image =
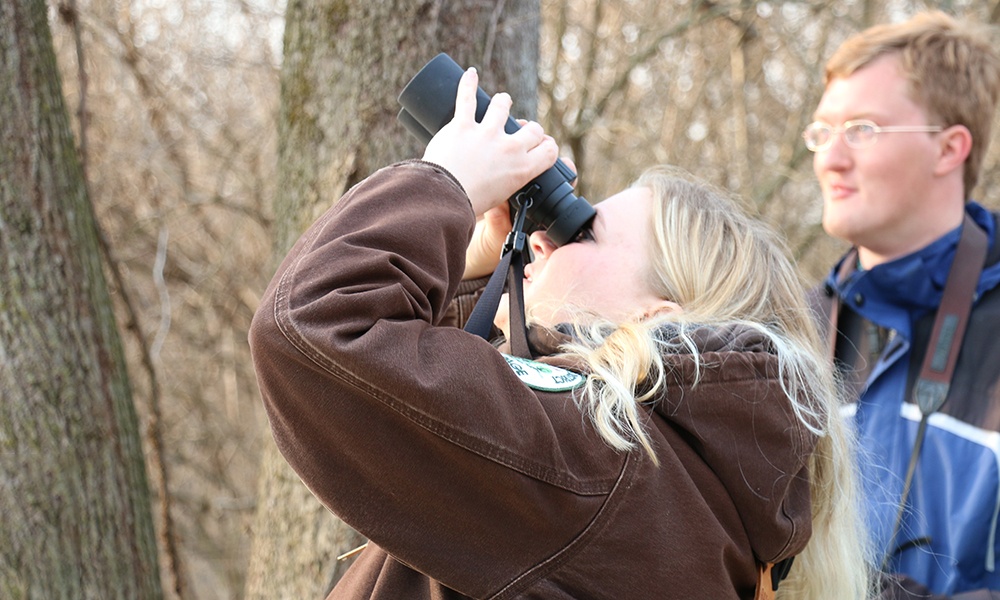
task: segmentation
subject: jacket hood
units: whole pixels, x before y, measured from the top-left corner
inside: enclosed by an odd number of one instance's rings
[[[659,429],[669,441],[679,437],[687,447],[682,452],[693,452],[711,469],[728,493],[740,517],[754,553],[762,562],[776,562],[800,552],[811,534],[809,520],[800,517],[811,513],[807,460],[815,448],[817,437],[801,420],[781,384],[777,357],[767,335],[746,325],[685,327],[683,339],[677,326],[666,325],[657,332],[663,342],[666,382],[651,404],[651,426]],[[537,360],[586,373],[586,367],[575,357],[558,354],[560,345],[572,341],[566,327],[551,329],[532,327],[527,340],[540,355]],[[676,450],[676,440],[669,443]]]

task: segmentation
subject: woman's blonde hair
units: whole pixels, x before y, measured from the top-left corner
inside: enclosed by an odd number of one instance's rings
[[[592,319],[577,328],[578,341],[564,348],[586,360],[592,370],[579,401],[607,443],[618,449],[642,448],[656,461],[648,433],[644,430],[642,402],[658,397],[667,383],[663,354],[680,351],[698,358],[697,349],[687,333],[692,327],[747,327],[760,332],[769,340],[778,359],[781,383],[800,420],[819,437],[809,463],[813,521],[813,535],[778,591],[777,597],[805,600],[867,598],[872,594],[867,544],[859,508],[851,436],[839,413],[838,387],[805,298],[804,287],[781,241],[762,222],[747,215],[733,198],[677,169],[659,166],[644,173],[633,186],[651,189],[654,202],[649,284],[659,297],[678,303],[682,310],[624,323],[610,323]],[[672,331],[668,343],[662,334],[665,327]]]

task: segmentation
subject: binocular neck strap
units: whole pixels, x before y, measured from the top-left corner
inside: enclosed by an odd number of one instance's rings
[[[881,567],[885,571],[892,557],[904,548],[928,541],[922,539],[909,541],[896,548],[896,542],[902,523],[930,416],[941,408],[947,397],[972,307],[977,298],[976,291],[987,255],[989,241],[986,232],[966,213],[955,255],[946,280],[941,301],[935,315],[931,336],[927,346],[921,370],[913,391],[914,399],[922,414],[908,464],[896,517]],[[840,298],[834,298],[830,319],[829,339],[831,355],[835,356]],[[838,274],[838,280],[843,281],[854,270],[857,260],[856,249],[845,260]]]
[[[489,340],[494,318],[503,292],[506,278],[509,295],[509,321],[511,353],[516,356],[530,359],[531,355],[527,339],[527,334],[523,295],[524,257],[527,247],[527,235],[523,232],[525,216],[532,201],[520,194],[514,199],[517,209],[512,229],[505,242],[500,262],[491,277],[463,330]]]

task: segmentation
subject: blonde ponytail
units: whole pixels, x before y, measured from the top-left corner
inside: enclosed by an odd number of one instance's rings
[[[780,240],[760,222],[743,213],[735,199],[678,170],[662,166],[645,173],[634,185],[651,189],[654,198],[653,241],[649,282],[658,297],[680,304],[681,311],[660,314],[638,322],[613,323],[593,318],[578,320],[574,341],[562,348],[586,362],[591,373],[577,400],[607,444],[622,451],[639,448],[657,461],[644,421],[649,412],[641,404],[662,395],[667,381],[663,355],[689,353],[698,366],[701,358],[688,333],[693,327],[739,327],[753,329],[766,336],[778,360],[780,382],[799,420],[819,437],[816,448],[809,460],[814,534],[777,592],[778,600],[866,599],[873,596],[869,544],[861,517],[852,437],[839,412],[838,387],[804,296],[804,287]]]

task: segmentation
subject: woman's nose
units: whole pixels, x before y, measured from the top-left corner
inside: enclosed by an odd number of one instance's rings
[[[546,258],[556,247],[554,244],[543,231],[536,231],[531,234],[529,238],[531,250],[535,258]]]

